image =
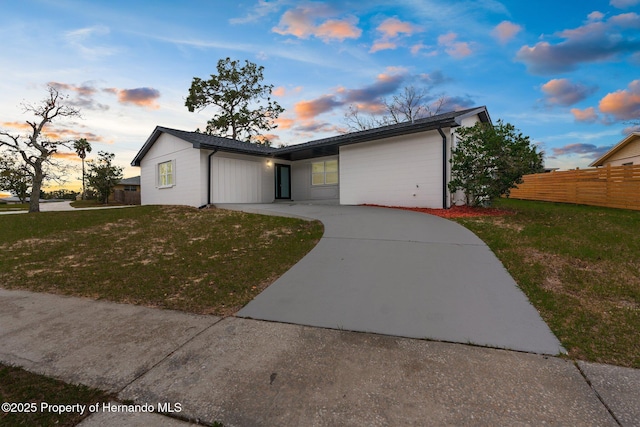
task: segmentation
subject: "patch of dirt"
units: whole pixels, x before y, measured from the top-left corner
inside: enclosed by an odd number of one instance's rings
[[[425,213],[449,219],[454,218],[472,217],[491,216],[501,216],[514,214],[514,212],[502,209],[466,206],[453,206],[448,209],[439,209],[402,207],[394,206],[387,206],[368,204],[363,205],[368,206],[383,207]]]

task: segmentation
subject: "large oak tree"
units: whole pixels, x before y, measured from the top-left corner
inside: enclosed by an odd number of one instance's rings
[[[262,84],[264,67],[245,60],[244,66],[238,61],[228,58],[217,61],[217,74],[212,74],[210,79],[206,80],[194,77],[185,104],[189,111],[201,110],[209,106],[217,107],[217,114],[208,121],[206,133],[248,142],[270,144],[262,134],[277,127],[274,121],[284,110],[279,104],[271,99],[272,85]]]
[[[65,99],[54,87],[48,86],[48,96],[38,104],[23,104],[24,113],[30,113],[35,116],[35,120],[26,120],[28,135],[16,135],[0,129],[0,147],[11,156],[21,159],[31,178],[31,190],[29,212],[39,212],[39,201],[42,184],[48,173],[51,173],[51,169],[56,167],[53,157],[60,147],[70,148],[73,141],[57,140],[51,140],[45,130],[51,122],[57,119],[81,116],[79,110],[67,104]]]

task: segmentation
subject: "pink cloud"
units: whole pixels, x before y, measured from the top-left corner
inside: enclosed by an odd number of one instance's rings
[[[640,0],[611,0],[610,3],[613,6],[620,9],[623,9],[637,5],[640,1]]]
[[[369,52],[372,53],[383,50],[392,50],[397,48],[397,44],[393,42],[387,41],[376,41],[372,46]]]
[[[271,30],[282,35],[292,35],[301,39],[306,39],[312,36],[318,37],[326,42],[333,40],[342,41],[349,38],[358,39],[363,31],[357,27],[357,18],[353,17],[349,17],[341,20],[332,19],[316,24],[319,18],[323,18],[332,13],[328,8],[322,5],[310,5],[308,6],[302,6],[289,10],[283,14],[278,25]]]
[[[583,100],[595,91],[596,87],[588,87],[584,85],[572,83],[569,79],[552,79],[540,87],[547,97],[547,103],[558,105],[567,106],[575,104]]]
[[[467,56],[471,54],[472,50],[467,42],[457,42],[457,33],[448,33],[438,37],[438,45],[445,47],[445,52],[449,55],[455,58],[459,59]]]
[[[593,123],[598,120],[598,116],[596,112],[594,107],[590,107],[582,110],[574,108],[569,111],[573,114],[575,120],[579,122]]]
[[[160,107],[156,101],[160,96],[160,92],[155,89],[147,87],[141,88],[127,89],[107,88],[103,89],[103,92],[109,93],[117,96],[120,103],[125,104],[131,104],[142,107],[152,109],[159,109]]]
[[[279,97],[283,97],[286,93],[286,89],[282,86],[277,87],[273,88],[272,93],[273,95]]]
[[[294,110],[299,118],[306,120],[311,119],[321,114],[329,111],[338,106],[342,105],[342,103],[336,99],[334,95],[328,94],[329,95],[324,95],[316,99],[307,101],[308,100],[300,101],[294,105]]]
[[[492,32],[492,36],[499,40],[500,43],[505,44],[512,39],[522,30],[521,26],[508,21],[503,21],[496,26]]]
[[[381,32],[384,37],[392,38],[397,37],[402,34],[409,35],[421,30],[419,27],[408,22],[404,22],[394,17],[385,20],[377,27],[377,31]]]
[[[608,94],[602,98],[599,104],[599,108],[602,113],[609,114],[618,120],[633,120],[640,119],[640,80],[634,80],[628,85],[628,89],[624,90],[620,90]]]

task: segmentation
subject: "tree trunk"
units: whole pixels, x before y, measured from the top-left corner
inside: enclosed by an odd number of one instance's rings
[[[84,156],[82,159],[82,193],[81,200],[85,200],[85,195],[86,191],[85,188],[85,165]]]
[[[39,205],[40,194],[43,178],[42,164],[35,164],[34,167],[34,174],[30,199],[29,212],[40,212]]]

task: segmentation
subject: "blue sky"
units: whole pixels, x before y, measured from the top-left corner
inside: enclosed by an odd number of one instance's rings
[[[101,150],[116,153],[116,162],[125,168],[125,177],[140,174],[129,164],[156,125],[188,130],[204,128],[214,109],[190,113],[183,104],[193,77],[208,78],[220,58],[245,59],[264,66],[265,83],[275,85],[274,97],[285,109],[271,138],[274,144],[293,144],[337,134],[345,129],[344,113],[351,104],[365,111],[375,111],[382,97],[389,97],[408,85],[425,88],[434,99],[444,96],[452,109],[486,105],[494,122],[500,119],[513,124],[545,151],[547,167],[569,168],[584,167],[631,131],[640,119],[640,0],[583,1],[407,0],[334,1],[238,0],[233,2],[210,0],[136,2],[132,1],[0,0],[1,79],[0,128],[17,132],[28,116],[23,114],[19,104],[44,99],[47,84],[53,84],[82,110],[83,120],[57,123],[54,130],[66,138],[86,137],[94,147],[92,158]],[[77,180],[65,187],[77,189]]]

